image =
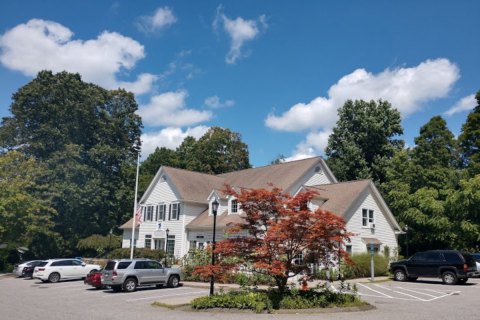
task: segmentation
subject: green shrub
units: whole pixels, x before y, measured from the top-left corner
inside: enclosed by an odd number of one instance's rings
[[[305,309],[312,308],[339,307],[356,306],[365,304],[354,295],[332,292],[328,290],[317,291],[313,290],[302,291],[296,290],[292,290],[288,292],[282,293],[272,290],[267,291],[235,291],[219,294],[212,296],[198,298],[192,301],[191,306],[195,309],[226,308],[245,309],[253,310],[258,313],[267,311],[270,312],[275,309]]]
[[[354,278],[371,277],[371,269],[370,265],[371,261],[371,253],[363,253],[361,254],[352,255],[351,258],[354,264],[352,265],[346,265],[342,266],[341,271],[343,275],[346,279]],[[374,254],[374,270],[375,276],[383,276],[388,275],[389,258],[384,255],[378,254]]]
[[[163,250],[153,250],[146,248],[135,248],[134,253],[134,258],[146,258],[163,262],[165,256]],[[131,250],[130,248],[120,248],[112,251],[107,254],[106,259],[126,259],[130,258],[130,254]]]
[[[203,279],[198,275],[193,274],[196,266],[200,266],[207,265],[211,263],[211,255],[206,251],[208,250],[199,249],[197,250],[193,250],[183,257],[182,262],[182,267],[181,267],[185,282],[186,281],[204,281],[208,279]]]

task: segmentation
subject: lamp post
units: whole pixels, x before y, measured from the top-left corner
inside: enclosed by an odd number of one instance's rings
[[[165,231],[166,236],[165,239],[165,264],[167,268],[168,266],[168,251],[167,253],[168,247],[168,238],[170,230],[167,228]]]
[[[216,220],[217,212],[219,204],[217,200],[215,199],[212,203],[213,224],[213,233],[212,250],[212,254],[211,263],[213,267],[215,264],[215,252],[214,254],[216,243],[215,237],[216,235]],[[210,284],[210,296],[214,295],[214,275],[212,270],[212,272]]]
[[[409,243],[408,234],[409,229],[408,225],[405,226],[406,240],[406,258],[410,257],[409,256],[409,245],[408,241]]]

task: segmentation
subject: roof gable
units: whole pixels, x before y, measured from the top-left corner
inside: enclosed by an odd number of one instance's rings
[[[288,192],[299,181],[308,173],[316,167],[320,165],[329,174],[333,181],[337,181],[335,178],[321,158],[322,157],[313,157],[315,158],[310,158],[261,167],[242,170],[218,175],[220,177],[224,178],[227,184],[237,187],[250,188],[258,188],[271,189],[271,185],[272,185]]]
[[[359,180],[357,181],[353,181],[309,187],[305,187],[304,189],[316,191],[319,194],[315,197],[326,201],[320,206],[321,209],[329,211],[346,218],[359,199],[363,197],[368,193],[372,194],[378,205],[382,208],[386,218],[391,224],[394,229],[401,231],[401,228],[380,193],[371,180]]]

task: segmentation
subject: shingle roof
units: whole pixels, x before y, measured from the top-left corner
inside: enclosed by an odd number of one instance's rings
[[[188,229],[211,229],[213,225],[213,216],[209,216],[209,210],[207,209],[198,216],[193,220],[185,227]],[[230,214],[230,216],[226,210],[217,216],[216,225],[218,229],[224,229],[231,224],[240,223],[244,222],[242,215],[236,214]]]
[[[321,160],[320,156],[306,159],[282,163],[268,166],[249,169],[222,174],[217,176],[224,178],[227,183],[232,186],[248,188],[260,188],[271,189],[270,184],[283,190],[287,190],[310,169]]]
[[[319,207],[343,217],[347,212],[347,211],[353,203],[371,183],[371,180],[359,180],[357,181],[352,181],[332,184],[328,184],[309,187],[305,189],[316,191],[318,194],[318,198],[325,199],[327,200]]]
[[[188,201],[207,203],[207,197],[213,189],[222,189],[225,183],[225,179],[217,176],[196,172],[164,166],[163,169],[172,182],[179,194],[181,200]]]
[[[125,223],[118,228],[120,229],[132,229],[133,219],[132,217],[130,220],[129,220]],[[140,224],[140,223],[137,222],[136,224],[136,228],[138,228]]]

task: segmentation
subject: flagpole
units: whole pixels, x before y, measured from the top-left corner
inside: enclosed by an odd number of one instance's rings
[[[139,168],[140,152],[139,150],[137,157],[136,179],[135,186],[134,206],[133,215],[131,244],[130,260],[131,259],[133,259],[134,249],[134,244],[135,236],[134,238],[135,233],[136,223],[137,201],[138,182],[139,174]]]

